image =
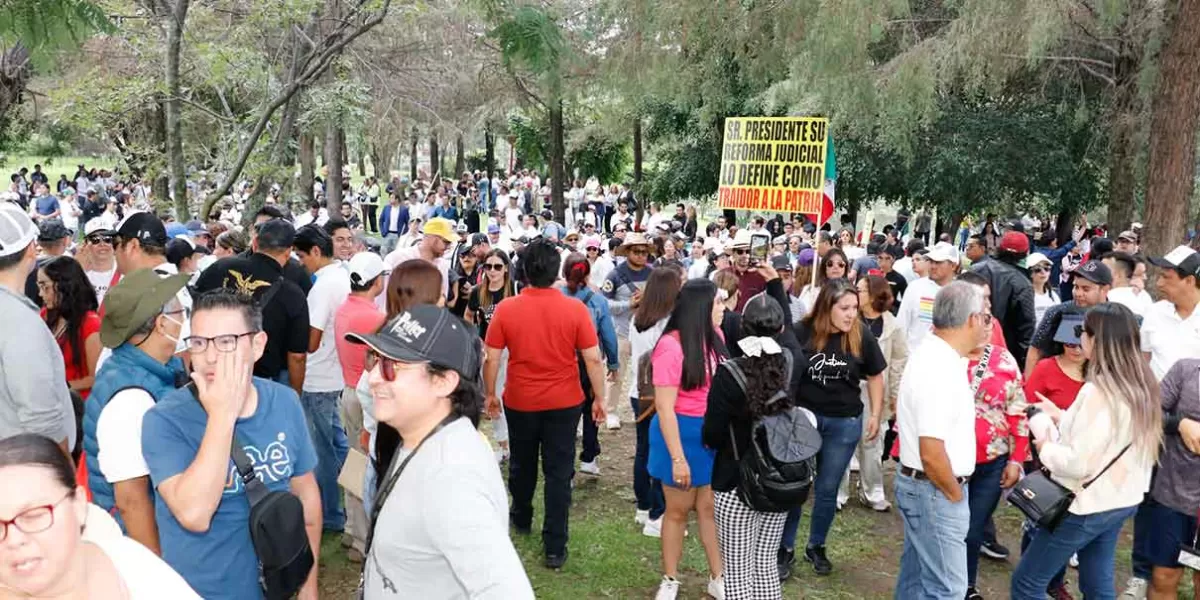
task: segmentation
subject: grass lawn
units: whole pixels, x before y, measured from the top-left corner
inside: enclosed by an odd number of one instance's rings
[[[616,432],[601,431],[601,478],[577,475],[570,521],[570,556],[565,568],[556,573],[543,567],[540,534],[541,487],[535,497],[534,535],[512,535],[538,598],[576,600],[596,598],[652,598],[661,577],[659,540],[641,536],[641,528],[633,522],[635,508],[631,482],[634,429],[628,425]],[[794,576],[784,587],[784,598],[833,599],[891,599],[902,547],[902,525],[896,511],[877,513],[852,500],[836,517],[827,548],[835,569],[830,577],[816,577],[804,561],[798,558]],[[1009,580],[1018,558],[1021,516],[1016,509],[1004,504],[996,514],[1001,541],[1015,553],[1007,562],[981,559],[979,587],[985,598],[1008,598]],[[335,536],[326,536],[322,554],[322,598],[350,598],[357,582],[359,565],[349,563]],[[694,520],[686,542],[680,578],[684,582],[679,598],[694,599],[706,598],[707,565]],[[1116,560],[1116,584],[1121,587],[1128,576],[1132,523],[1125,528]],[[807,540],[808,514],[802,520],[798,540]],[[1074,590],[1077,573],[1070,569],[1066,578]],[[1191,586],[1185,583],[1180,597],[1191,597]]]
[[[42,170],[46,173],[52,190],[56,189],[55,184],[61,175],[65,174],[72,181],[78,165],[83,164],[88,168],[111,169],[116,165],[116,161],[110,157],[88,156],[67,156],[51,158],[35,156],[10,154],[3,156],[0,166],[6,173],[4,180],[6,190],[9,182],[8,176],[25,166],[31,173],[35,164],[42,164]]]

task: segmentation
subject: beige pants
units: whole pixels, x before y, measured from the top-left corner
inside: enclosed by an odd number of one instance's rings
[[[634,366],[630,364],[631,360],[631,346],[627,337],[618,334],[618,381],[614,383],[608,383],[608,390],[605,408],[608,413],[620,416],[622,421],[632,421],[636,416],[631,413],[629,398],[630,393],[628,388],[632,379],[632,370]]]
[[[359,441],[363,427],[363,410],[357,394],[353,387],[346,387],[342,393],[340,405],[340,414],[350,447],[360,449]],[[361,552],[365,552],[365,543],[369,525],[369,521],[364,509],[362,499],[346,491],[344,498],[346,517],[345,531],[353,540],[352,547]]]
[[[862,436],[854,454],[859,464],[859,492],[871,502],[881,502],[886,501],[882,463],[882,453],[885,428],[887,424],[886,419],[881,423],[879,432],[873,441],[868,442],[865,438],[869,424],[870,402],[865,390],[864,382],[862,397],[864,408],[862,423]],[[838,498],[843,504],[850,496],[850,470],[848,466],[840,484]]]

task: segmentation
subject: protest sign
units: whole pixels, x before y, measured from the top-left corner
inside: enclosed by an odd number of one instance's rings
[[[726,119],[719,182],[718,204],[721,209],[747,210],[758,213],[800,213],[814,216],[819,223],[826,222],[833,212],[832,203],[826,197],[826,163],[829,138],[828,119],[813,117],[731,117]]]

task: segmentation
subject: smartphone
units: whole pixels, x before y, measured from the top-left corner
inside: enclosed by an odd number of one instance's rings
[[[768,253],[770,241],[770,236],[765,234],[755,234],[751,236],[749,252],[750,261],[752,265],[756,266],[767,263]]]

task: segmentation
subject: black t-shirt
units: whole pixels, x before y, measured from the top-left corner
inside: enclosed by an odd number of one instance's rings
[[[883,322],[883,316],[881,315],[873,319],[871,319],[860,313],[861,321],[867,326],[870,331],[877,339],[882,336]]]
[[[891,311],[893,315],[897,314],[898,308],[900,304],[907,287],[907,281],[905,277],[893,270],[885,274],[884,276],[890,286],[894,299]]]
[[[482,309],[478,293],[472,293],[469,298],[467,310],[473,315],[474,321],[478,325],[481,338],[486,338],[488,324],[490,323],[496,307],[504,297],[504,289],[494,291],[490,290],[485,291],[491,296],[490,305]]]
[[[823,349],[810,348],[811,332],[805,322],[796,327],[796,337],[803,348],[802,357],[797,367],[802,373],[798,403],[820,416],[845,418],[859,416],[863,411],[859,383],[868,376],[879,375],[886,367],[886,362],[876,338],[866,327],[862,327],[861,357],[856,357],[842,350],[842,333],[831,336]]]
[[[248,257],[238,256],[221,259],[203,271],[196,284],[196,292],[203,293],[221,287],[251,294],[260,304],[273,286],[281,286],[262,310],[264,332],[268,335],[264,354],[255,364],[254,375],[275,380],[287,367],[287,354],[307,354],[310,323],[306,295],[286,274],[284,269],[274,258],[256,252]]]

